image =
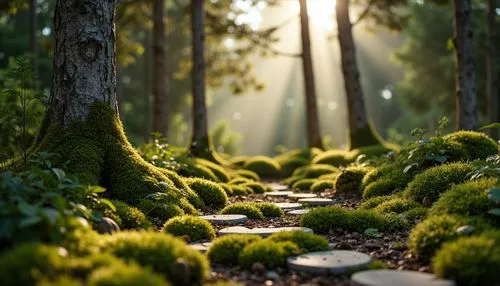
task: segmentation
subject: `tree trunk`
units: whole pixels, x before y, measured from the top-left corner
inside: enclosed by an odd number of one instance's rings
[[[153,12],[154,14],[153,42],[154,48],[154,76],[153,91],[154,103],[153,126],[153,131],[158,132],[163,136],[167,136],[167,124],[166,103],[165,74],[165,24],[164,20],[165,16],[165,0],[155,0]]]
[[[321,138],[319,124],[317,107],[316,96],[313,67],[311,52],[311,46],[309,30],[309,21],[306,0],[299,0],[300,6],[301,37],[302,45],[302,58],[304,77],[306,104],[307,128],[307,132],[308,144],[310,148],[315,147],[322,148]]]
[[[356,58],[355,44],[353,40],[352,29],[352,25],[349,18],[349,0],[337,0],[336,7],[336,16],[338,29],[338,33],[341,55],[342,69],[347,100],[349,134],[349,143],[350,149],[353,149],[365,146],[380,144],[381,141],[372,129],[367,117],[364,100],[362,87],[361,87],[359,70],[357,65]]]
[[[147,29],[144,41],[145,54],[144,52],[144,77],[143,81],[144,85],[144,111],[143,109],[144,117],[144,122],[143,137],[145,142],[149,141],[151,133],[151,99],[150,93],[151,87],[150,81],[151,53],[151,31]]]
[[[124,84],[122,79],[123,77],[123,68],[119,65],[121,64],[117,64],[116,69],[116,96],[117,100],[118,112],[120,120],[124,120],[124,115],[123,111],[124,105],[124,88],[123,84]]]
[[[37,41],[38,19],[36,11],[37,5],[37,0],[30,0],[30,5],[29,9],[30,15],[30,51],[32,54],[33,76],[35,80],[35,88],[38,89],[39,68],[38,67],[38,46]]]
[[[454,16],[454,31],[455,63],[456,97],[456,105],[457,129],[472,130],[477,127],[477,110],[476,87],[476,79],[473,36],[471,0],[453,0]]]
[[[497,122],[500,121],[498,117],[499,111],[498,101],[500,94],[499,94],[496,70],[494,59],[495,43],[494,39],[495,37],[494,33],[495,29],[496,5],[496,0],[488,0],[487,13],[486,42],[486,51],[485,55],[486,65],[486,98],[487,118],[489,123]],[[491,137],[498,138],[498,129],[491,129],[487,131]]]

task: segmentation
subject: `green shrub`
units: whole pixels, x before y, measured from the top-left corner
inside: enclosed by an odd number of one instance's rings
[[[116,213],[120,219],[120,223],[118,223],[121,229],[146,229],[152,227],[151,223],[146,217],[143,212],[141,212],[138,208],[132,207],[125,203],[117,200],[113,200],[112,202],[116,209]]]
[[[264,217],[263,213],[255,206],[251,203],[235,203],[226,207],[220,211],[220,214],[238,214],[245,215],[250,219],[263,219]]]
[[[446,191],[454,184],[462,183],[466,180],[467,174],[473,170],[472,165],[465,163],[458,162],[456,163],[452,163],[439,166],[428,169],[417,175],[413,181],[409,184],[405,190],[405,196],[410,199],[411,199],[421,203],[425,197],[428,202],[434,202],[439,198],[440,194]]]
[[[258,235],[243,235],[237,234],[239,235],[226,235],[218,238],[214,240],[212,244],[209,248],[207,252],[208,257],[212,263],[216,263],[224,265],[234,265],[238,264],[238,260],[241,253],[245,246],[261,239]]]
[[[298,189],[303,191],[305,190],[309,190],[316,180],[317,179],[303,179],[296,181],[292,186],[293,189]]]
[[[316,193],[320,193],[328,189],[333,189],[335,184],[335,181],[331,180],[316,180],[310,187],[311,192]]]
[[[446,141],[459,143],[464,147],[471,160],[478,159],[485,159],[489,156],[494,155],[498,153],[498,143],[496,142],[488,136],[486,134],[472,131],[456,131],[458,132],[451,133],[443,137]]]
[[[187,265],[189,269],[188,273],[182,273],[182,275],[189,275],[188,280],[193,284],[200,284],[208,273],[208,263],[205,257],[197,251],[188,246],[181,240],[163,233],[151,232],[144,232],[124,231],[108,236],[104,236],[100,242],[101,251],[108,252],[120,258],[130,262],[135,262],[144,267],[149,267],[156,272],[164,275],[170,281],[176,281],[176,275],[180,274],[175,272],[175,264],[178,259],[182,259]]]
[[[276,178],[280,176],[281,167],[277,161],[269,157],[263,156],[255,156],[246,161],[244,168],[248,170],[252,171],[256,173],[261,177],[266,178]]]
[[[195,216],[181,216],[170,219],[166,222],[163,229],[166,233],[169,233],[175,236],[188,236],[192,242],[203,240],[210,240],[215,238],[215,231],[212,225],[206,220],[202,218]]]
[[[498,284],[499,271],[500,267],[500,231],[485,233],[479,236],[461,238],[453,242],[444,244],[433,259],[433,268],[436,275],[440,277],[450,279],[454,281],[459,285],[475,286],[484,285],[494,285]]]
[[[424,219],[427,215],[429,211],[429,209],[424,207],[418,207],[411,209],[401,214],[407,219],[407,220],[413,222],[418,221]]]
[[[302,216],[300,222],[301,226],[311,228],[316,233],[328,233],[332,229],[341,228],[345,228],[348,224],[349,214],[345,209],[338,207],[319,207],[312,210]]]
[[[495,207],[495,203],[488,198],[486,190],[495,186],[498,184],[497,179],[491,178],[484,178],[476,181],[472,181],[457,185],[452,186],[449,191],[443,193],[430,210],[430,215],[451,214],[469,216],[481,216],[489,218],[493,218],[487,212]]]
[[[241,169],[237,170],[235,170],[235,174],[240,177],[242,177],[255,181],[260,181],[260,178],[258,174],[252,171]]]
[[[279,161],[279,162],[281,166],[281,173],[283,177],[288,177],[293,174],[294,171],[298,168],[309,164],[309,160],[299,157],[292,157],[284,160]]]
[[[344,150],[330,150],[323,152],[314,157],[312,161],[313,164],[327,164],[335,167],[348,165],[351,161],[350,159],[349,152]]]
[[[266,192],[266,185],[265,187],[262,183],[256,182],[248,182],[250,183],[245,183],[240,186],[246,187],[252,189],[253,193],[262,194]]]
[[[240,254],[239,261],[241,266],[246,269],[252,269],[253,264],[257,262],[261,263],[268,269],[274,269],[278,267],[286,267],[287,263],[287,257],[301,253],[297,245],[291,242],[274,242],[267,240],[259,240],[246,246]]]
[[[412,209],[416,208],[420,206],[421,205],[413,201],[407,199],[395,197],[387,201],[383,202],[374,208],[376,212],[385,213],[395,213],[400,214]]]
[[[386,196],[378,196],[368,199],[364,201],[360,204],[359,209],[373,209],[379,205],[383,203],[391,200],[395,198],[398,198],[398,196],[394,195],[390,195]]]
[[[322,175],[335,173],[339,173],[339,169],[333,166],[324,164],[315,164],[311,165],[307,165],[302,175],[302,177],[307,178],[317,178]]]
[[[116,264],[114,265],[100,268],[91,273],[89,277],[86,285],[93,286],[117,286],[121,285],[128,286],[153,286],[157,285],[164,286],[169,285],[164,279],[163,277],[149,270],[134,264],[128,265]]]
[[[425,260],[429,260],[441,246],[445,242],[452,241],[465,234],[457,233],[457,229],[462,226],[469,225],[475,228],[473,232],[478,233],[485,228],[485,223],[475,218],[469,218],[458,216],[443,215],[441,216],[433,216],[429,217],[415,226],[409,236],[408,243],[409,249],[414,253]]]
[[[365,167],[347,167],[341,171],[335,182],[335,193],[361,193],[361,183],[365,174],[370,170]]]
[[[265,217],[280,217],[284,215],[284,210],[279,207],[273,203],[263,202],[259,202],[257,203],[253,203],[253,205],[261,211]]]
[[[178,205],[168,204],[164,202],[159,201],[155,201],[146,199],[140,201],[138,205],[138,209],[142,211],[145,215],[151,218],[157,218],[163,221],[173,217],[186,214]]]
[[[322,236],[304,232],[300,231],[283,231],[271,235],[266,239],[276,242],[284,242],[288,241],[292,242],[297,245],[302,253],[304,253],[329,250],[328,240]]]
[[[227,203],[228,199],[227,195],[223,188],[216,183],[211,181],[199,178],[189,178],[185,180],[188,185],[192,189],[198,194],[205,204],[205,205],[210,206],[216,208],[224,207]]]

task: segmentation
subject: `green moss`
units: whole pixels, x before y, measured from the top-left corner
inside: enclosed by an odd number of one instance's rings
[[[232,196],[233,194],[233,190],[232,186],[226,183],[220,183],[219,185],[223,188],[226,193],[227,196]]]
[[[246,169],[252,171],[256,173],[263,178],[275,178],[280,177],[281,167],[277,161],[269,157],[263,156],[256,156],[247,160],[243,167]]]
[[[361,188],[363,191],[363,198],[366,199],[377,196],[382,196],[391,194],[403,190],[412,179],[413,181],[413,176],[410,172],[404,173],[402,167],[396,164],[388,164],[370,171],[364,176],[361,184]]]
[[[179,174],[185,177],[192,178],[201,178],[215,182],[219,182],[219,180],[217,176],[207,167],[200,164],[196,164],[192,163],[185,166],[184,166],[179,169]]]
[[[461,226],[469,225],[474,227],[473,233],[479,233],[488,226],[482,221],[475,218],[470,218],[458,216],[442,215],[440,216],[432,216],[417,224],[410,234],[408,241],[408,245],[410,250],[424,260],[429,260],[441,246],[445,242],[453,241],[462,236],[466,235],[456,231]]]
[[[151,218],[157,218],[163,221],[167,220],[173,217],[186,214],[185,213],[182,208],[178,205],[167,204],[163,202],[159,201],[147,200],[141,200],[137,206],[139,210],[140,210],[147,216]]]
[[[251,203],[235,203],[226,207],[220,211],[220,214],[238,214],[245,215],[250,219],[263,219],[264,217],[263,213],[255,206]]]
[[[243,166],[245,163],[249,158],[248,156],[237,156],[235,157],[234,157],[229,160],[231,164],[238,166]]]
[[[364,201],[360,204],[359,209],[372,209],[383,203],[392,200],[390,199],[398,198],[398,196],[394,195],[390,195],[388,196],[378,196],[368,199]]]
[[[424,207],[417,207],[415,208],[414,208],[402,213],[402,214],[408,221],[413,222],[420,221],[422,220],[428,215],[429,209]]]
[[[289,151],[279,155],[274,158],[281,164],[281,160],[282,161],[292,158],[301,158],[305,159],[310,160],[322,152],[323,151],[319,148],[313,147],[314,148],[298,149],[293,149]]]
[[[237,265],[240,254],[244,248],[244,247],[253,242],[261,240],[260,236],[254,235],[227,235],[221,237],[214,240],[212,244],[207,251],[207,255],[211,262],[224,265]]]
[[[113,200],[112,202],[116,209],[116,213],[120,219],[119,225],[121,229],[146,229],[152,227],[151,223],[146,217],[143,212],[141,212],[138,208],[132,207],[125,203],[117,200]]]
[[[298,168],[309,164],[309,160],[299,157],[292,157],[284,160],[279,161],[279,162],[281,166],[281,173],[283,177],[288,177],[293,174],[294,171]]]
[[[364,189],[362,197],[365,199],[373,198],[379,196],[387,196],[397,192],[401,190],[400,185],[396,182],[388,178],[382,178],[370,184]]]
[[[306,166],[306,167],[301,175],[302,177],[307,178],[317,178],[322,175],[335,173],[339,173],[339,169],[335,167],[329,165],[323,164],[313,164],[315,165],[310,165]]]
[[[188,275],[187,280],[194,284],[200,284],[208,273],[208,263],[205,257],[201,254],[188,246],[181,240],[162,233],[150,232],[142,232],[124,231],[108,236],[104,236],[100,243],[101,251],[107,252],[127,261],[135,262],[142,266],[150,268],[156,272],[164,275],[170,281],[176,281],[177,275]],[[182,259],[190,269],[185,273],[175,273],[175,264],[178,259]]]
[[[317,235],[300,231],[289,231],[285,232],[280,232],[273,234],[266,239],[275,242],[284,242],[288,241],[296,244],[299,248],[301,253],[305,253],[319,251],[325,251],[330,249],[327,239],[319,235]]]
[[[303,179],[303,177],[297,176],[293,176],[291,177],[290,177],[284,180],[283,181],[282,183],[290,187],[295,183],[298,181]]]
[[[408,198],[421,203],[424,199],[429,202],[433,202],[437,200],[441,194],[449,189],[452,185],[464,182],[467,178],[467,174],[471,172],[473,168],[471,164],[456,162],[458,163],[452,163],[439,166],[428,169],[417,175],[413,181],[408,185],[403,194]]]
[[[181,176],[180,176],[176,173],[170,170],[161,168],[160,171],[165,175],[172,181],[176,188],[178,188],[193,206],[199,209],[204,209],[205,207],[203,202],[199,196],[191,189]]]
[[[179,216],[169,220],[164,224],[163,231],[167,233],[171,234],[175,236],[185,236],[189,237],[190,241],[193,242],[203,240],[212,240],[215,236],[215,231],[212,225],[206,220],[196,216]]]
[[[233,193],[233,195],[245,195],[251,192],[252,190],[243,186],[239,185],[230,185],[232,189]]]
[[[317,181],[314,179],[303,179],[296,181],[292,186],[293,189],[297,189],[303,191],[310,190],[311,186]]]
[[[386,154],[392,151],[393,152],[397,152],[399,149],[399,147],[395,145],[387,143],[384,143],[384,145],[377,145],[367,146],[355,149],[350,151],[347,157],[350,161],[355,161],[360,155],[364,155],[368,157],[378,157]]]
[[[91,273],[86,285],[93,286],[117,286],[121,285],[126,286],[165,286],[169,285],[162,276],[154,273],[148,269],[143,268],[133,264],[127,265],[118,264],[100,268]]]
[[[236,177],[238,178],[234,178],[229,181],[228,184],[233,185],[240,185],[248,183],[252,183],[253,181],[250,179],[245,178],[241,177]]]
[[[380,231],[384,231],[387,225],[387,221],[386,217],[379,213],[375,211],[371,210],[354,210],[349,213],[347,224],[343,229],[351,231],[355,231],[359,233],[363,233],[367,229],[376,229]]]
[[[247,245],[240,254],[239,261],[241,266],[246,269],[252,269],[253,264],[258,262],[263,264],[268,269],[274,269],[277,267],[286,267],[287,259],[290,256],[301,253],[297,245],[291,242],[274,242],[267,240],[260,240]]]
[[[335,182],[336,181],[330,180],[316,180],[310,187],[311,192],[316,193],[320,193],[330,189],[330,190],[334,188]]]
[[[315,157],[313,159],[310,163],[317,164],[327,164],[329,165],[338,167],[339,166],[344,166],[348,165],[351,161],[349,159],[349,152],[344,150],[329,150],[319,154]]]
[[[362,147],[377,145],[383,145],[384,143],[383,139],[380,136],[375,130],[369,122],[365,127],[354,130],[349,130],[348,137],[348,145],[350,150],[356,149]]]
[[[257,202],[259,203],[253,203],[254,206],[260,210],[265,217],[280,217],[284,215],[284,211],[279,207],[273,203],[261,202]]]
[[[220,182],[228,182],[229,180],[229,175],[225,169],[223,167],[212,162],[204,159],[199,158],[195,158],[195,163],[205,167],[211,170]]]
[[[189,187],[195,191],[200,197],[206,205],[211,207],[218,208],[224,207],[227,204],[228,200],[226,193],[223,188],[216,183],[211,181],[199,178],[189,178],[185,180]]]
[[[300,222],[301,226],[311,228],[316,233],[328,233],[332,229],[341,228],[345,228],[348,223],[348,217],[349,215],[347,211],[339,207],[319,207],[321,208],[316,208],[303,215]]]
[[[82,281],[78,280],[66,275],[65,275],[58,277],[53,281],[49,280],[43,280],[38,283],[37,282],[37,286],[83,286],[84,284]]]
[[[455,281],[459,286],[464,285],[470,286],[489,285],[494,285],[498,283],[498,272],[500,268],[500,231],[484,233],[479,236],[461,238],[454,242],[445,244],[437,253],[433,260],[433,267],[434,271],[437,276]]]
[[[319,176],[317,179],[322,180],[326,180],[335,181],[339,174],[340,173],[330,173],[332,174],[327,174]]]
[[[241,186],[246,187],[252,189],[253,193],[262,194],[266,192],[266,186],[261,183],[257,182],[249,182],[241,185]]]
[[[365,167],[360,167],[354,166],[356,167],[348,167],[342,170],[338,176],[335,182],[335,193],[361,193],[361,183],[365,174],[370,170]]]
[[[383,202],[375,207],[375,211],[382,213],[395,213],[400,214],[412,209],[416,208],[420,206],[420,204],[410,200],[396,197],[396,198],[389,199],[388,201]]]
[[[485,159],[489,156],[497,154],[499,150],[499,146],[497,142],[485,134],[483,133],[471,131],[458,131],[444,136],[445,141],[454,142],[461,144],[466,151],[469,156],[471,160],[478,159]]]
[[[240,170],[236,170],[234,171],[237,176],[242,177],[255,181],[260,181],[260,178],[258,174],[252,171],[241,169]]]

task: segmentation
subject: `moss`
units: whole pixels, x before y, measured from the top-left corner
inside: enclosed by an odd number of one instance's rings
[[[317,180],[310,186],[310,190],[314,193],[320,193],[325,191],[326,190],[333,189],[335,184],[335,181],[331,180]]]
[[[387,196],[397,192],[401,190],[400,185],[396,182],[388,178],[382,178],[368,185],[364,190],[362,195],[363,199],[367,199],[379,196]]]
[[[266,192],[267,191],[266,186],[258,182],[249,182],[241,185],[241,186],[246,187],[252,189],[253,193],[262,194]]]
[[[274,269],[278,267],[286,267],[287,259],[290,256],[301,253],[297,245],[291,242],[274,242],[267,240],[260,240],[247,245],[240,254],[239,261],[241,266],[246,269],[252,269],[253,264],[258,262],[263,264],[268,269]]]
[[[450,214],[470,216],[482,216],[486,218],[493,219],[493,216],[489,215],[488,211],[495,208],[495,203],[490,199],[488,197],[486,190],[491,188],[499,184],[498,180],[493,178],[486,178],[475,181],[472,181],[457,185],[452,186],[449,191],[445,192],[436,202],[430,210],[430,215]],[[497,223],[500,223],[500,219],[497,219]]]
[[[445,141],[454,142],[461,144],[468,154],[470,159],[485,159],[489,156],[497,154],[499,150],[499,146],[497,142],[485,134],[483,133],[471,131],[458,131],[444,136]]]
[[[305,178],[317,178],[322,175],[335,173],[339,172],[339,169],[335,167],[329,165],[323,164],[315,164],[313,165],[306,166],[306,167],[301,176]]]
[[[228,200],[227,196],[223,188],[216,183],[211,181],[198,178],[189,178],[185,180],[189,187],[195,191],[200,197],[206,205],[215,208],[219,208],[223,207],[227,204]]]
[[[399,148],[398,146],[392,144],[384,143],[384,145],[377,145],[367,146],[355,149],[350,151],[347,157],[350,161],[355,161],[360,155],[364,155],[368,157],[378,157],[386,154],[392,151],[392,152],[396,152],[400,149]]]
[[[179,169],[179,174],[185,177],[192,178],[201,178],[215,182],[219,182],[219,180],[217,176],[207,167],[200,164],[195,164],[191,163],[184,166]]]
[[[223,188],[226,193],[227,196],[232,196],[233,194],[233,190],[232,186],[226,183],[220,183],[219,185]]]
[[[163,231],[167,233],[171,234],[175,236],[185,236],[189,237],[190,241],[193,242],[203,240],[212,240],[215,236],[215,231],[212,225],[206,220],[196,216],[179,216],[169,220],[164,224]]]
[[[129,286],[154,286],[156,285],[165,286],[169,285],[162,276],[154,273],[148,269],[143,268],[133,264],[129,265],[116,264],[111,266],[99,268],[93,272],[88,279],[87,285],[92,286],[116,286],[120,285]]]
[[[143,200],[139,202],[137,207],[147,216],[151,218],[157,218],[163,221],[167,220],[173,217],[186,214],[181,207],[177,205],[167,204],[163,202],[159,201],[147,200]]]
[[[235,157],[234,157],[229,160],[232,165],[241,166],[243,166],[245,163],[249,158],[248,156],[237,156]]]
[[[255,206],[251,203],[235,203],[226,207],[220,211],[220,214],[238,214],[245,215],[250,219],[263,219],[264,217],[263,213]]]
[[[220,182],[228,182],[229,180],[229,175],[225,169],[223,167],[212,162],[204,159],[199,158],[195,158],[195,163],[205,167],[211,170]]]
[[[207,255],[211,262],[224,265],[237,265],[240,254],[246,245],[261,240],[260,236],[254,235],[227,235],[221,237],[214,240],[212,244],[207,251]]]
[[[237,185],[230,185],[232,189],[233,193],[233,195],[245,195],[251,192],[252,191],[243,186]]]
[[[293,176],[291,177],[290,177],[284,180],[283,181],[282,183],[290,187],[295,183],[298,181],[303,179],[303,177],[297,176]]]
[[[348,223],[348,217],[349,215],[347,211],[339,207],[319,207],[321,208],[316,208],[303,215],[300,222],[301,226],[311,228],[316,233],[320,233],[324,234],[329,232],[332,229],[340,228],[344,228]]]
[[[288,158],[285,160],[279,161],[279,162],[281,166],[281,175],[284,177],[288,177],[293,174],[294,171],[298,168],[309,164],[309,160],[307,159],[302,158],[298,157],[290,157],[292,158]]]
[[[208,273],[208,262],[203,255],[188,246],[181,240],[162,233],[150,232],[142,232],[124,231],[108,236],[104,236],[100,242],[101,250],[112,254],[127,261],[135,262],[144,267],[149,267],[156,272],[164,275],[170,281],[176,281],[177,275],[188,275],[187,280],[194,284],[200,284]],[[184,273],[176,273],[176,269],[175,265],[178,259],[182,259],[190,269]]]
[[[375,130],[369,122],[365,127],[354,130],[349,130],[348,137],[348,145],[350,150],[356,149],[362,147],[377,145],[383,145],[384,143],[383,139],[380,136]]]
[[[255,156],[246,161],[244,168],[251,171],[257,173],[260,177],[265,178],[275,178],[280,177],[281,167],[277,161],[269,157],[263,156]]]
[[[387,196],[377,196],[364,201],[360,204],[359,209],[372,209],[383,203],[392,200],[390,199],[398,198],[398,196],[394,195],[391,195]]]
[[[408,172],[404,174],[402,167],[396,164],[389,164],[375,169],[368,172],[364,177],[361,184],[361,188],[363,191],[363,198],[365,199],[377,196],[380,196],[392,194],[404,189],[411,180],[413,180],[413,175]]]
[[[319,251],[325,251],[330,249],[327,239],[319,235],[317,235],[300,231],[290,231],[288,232],[280,232],[273,234],[266,239],[268,240],[278,242],[284,242],[288,241],[292,242],[298,246],[301,253],[305,253]]]
[[[255,181],[260,181],[260,178],[258,174],[252,171],[241,169],[240,170],[236,170],[234,171],[237,176],[242,177]]]
[[[143,212],[141,212],[138,208],[132,207],[125,203],[117,200],[113,200],[112,202],[116,209],[116,213],[120,219],[119,225],[121,229],[146,229],[152,227],[151,223],[146,217]]]
[[[66,275],[65,275],[58,277],[53,281],[49,280],[43,280],[38,283],[37,282],[37,286],[83,286],[84,284],[82,281],[78,280]]]
[[[428,215],[429,209],[424,207],[417,207],[415,208],[414,208],[402,213],[402,214],[408,221],[413,222],[421,221],[423,219]]]
[[[281,162],[290,158],[304,158],[302,159],[310,160],[322,152],[323,151],[319,148],[313,147],[314,148],[298,149],[293,149],[277,156],[275,158],[281,165]]]
[[[238,178],[234,178],[229,181],[228,184],[233,185],[240,185],[248,183],[252,183],[253,181],[250,179],[245,178],[241,177],[236,177]]]
[[[431,216],[415,226],[409,236],[408,243],[409,249],[415,254],[426,261],[430,259],[441,246],[445,242],[453,241],[460,237],[468,234],[462,234],[456,231],[461,226],[469,225],[474,227],[473,233],[481,233],[479,232],[487,227],[487,226],[484,222],[475,218],[470,218],[458,216],[442,215],[440,216]]]
[[[361,183],[365,174],[370,170],[365,167],[360,167],[354,166],[356,167],[348,167],[342,170],[337,178],[335,182],[335,193],[352,193],[361,194]]]
[[[310,190],[311,186],[317,181],[314,179],[302,179],[297,181],[292,185],[292,189],[297,189],[303,191]]]
[[[199,209],[204,209],[205,207],[203,202],[199,196],[193,191],[183,179],[183,178],[173,171],[166,169],[160,169],[162,173],[168,177],[174,184],[176,188],[178,188],[193,206]]]
[[[464,182],[467,178],[467,174],[471,172],[473,168],[471,164],[456,162],[458,163],[452,163],[439,166],[428,169],[417,175],[413,181],[408,185],[404,192],[405,196],[410,199],[414,200],[418,202],[423,202],[424,199],[429,202],[433,202],[437,200],[442,193],[449,189],[452,185]]]
[[[339,174],[340,173],[330,173],[332,174],[327,174],[319,176],[317,179],[322,180],[326,180],[335,181]]]
[[[345,166],[349,164],[351,162],[349,158],[349,152],[344,150],[329,150],[319,154],[315,157],[313,159],[310,163],[317,164],[327,164],[329,165],[338,167],[339,166]]]
[[[498,284],[498,272],[500,268],[500,231],[490,232],[474,237],[461,238],[454,242],[445,244],[437,253],[433,260],[433,267],[434,271],[437,276],[455,281],[459,286],[464,285],[470,286],[489,285],[494,285]]]
[[[420,206],[420,204],[410,200],[396,197],[383,202],[375,207],[375,211],[382,213],[395,213],[400,214],[412,209],[416,208]]]
[[[388,226],[386,217],[373,210],[354,210],[349,213],[347,224],[343,229],[351,231],[355,231],[362,234],[365,230],[370,228],[379,230],[380,231],[384,231]]]
[[[259,202],[257,203],[253,203],[253,207],[254,206],[260,210],[265,217],[280,217],[284,215],[284,211],[279,207],[273,203],[263,202]]]

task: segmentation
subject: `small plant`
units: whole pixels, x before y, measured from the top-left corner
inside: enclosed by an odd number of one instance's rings
[[[199,178],[189,178],[184,181],[189,185],[189,187],[196,192],[207,206],[218,208],[224,207],[227,203],[228,200],[227,195],[223,188],[216,183],[211,181]]]
[[[261,240],[260,236],[254,235],[227,235],[219,238],[215,239],[210,247],[207,252],[207,255],[211,262],[224,265],[237,265],[240,254],[246,245]]]
[[[193,242],[203,240],[210,240],[215,238],[215,231],[212,225],[206,220],[196,216],[179,216],[174,218],[170,219],[164,224],[163,231],[172,235],[180,237],[185,236],[189,237],[190,241]]]
[[[264,216],[261,210],[252,204],[250,203],[235,203],[226,207],[219,212],[222,214],[238,214],[245,215],[250,219],[264,219]]]
[[[246,246],[241,253],[239,259],[241,266],[246,269],[252,269],[253,264],[258,262],[263,264],[268,269],[273,269],[277,267],[285,267],[287,258],[290,256],[301,253],[299,247],[295,244],[291,242],[275,242],[267,240],[259,240],[261,241],[254,242]]]
[[[471,163],[473,166],[473,170],[467,175],[471,180],[475,180],[484,177],[495,177],[500,178],[500,154],[490,156],[484,160],[476,160]]]
[[[139,147],[137,150],[143,159],[152,164],[159,167],[175,171],[181,170],[179,169],[183,168],[187,168],[187,163],[180,162],[176,159],[177,153],[175,149],[167,144],[167,139],[161,137],[161,134],[157,133],[153,133],[151,141]]]
[[[280,217],[284,215],[284,210],[279,207],[273,203],[259,202],[257,203],[253,203],[253,205],[261,211],[265,217]]]
[[[292,242],[298,246],[301,252],[301,253],[305,253],[319,251],[324,251],[330,249],[328,244],[328,240],[321,236],[310,233],[299,231],[284,231],[273,234],[266,239],[271,241],[278,242],[284,242],[288,241]]]

